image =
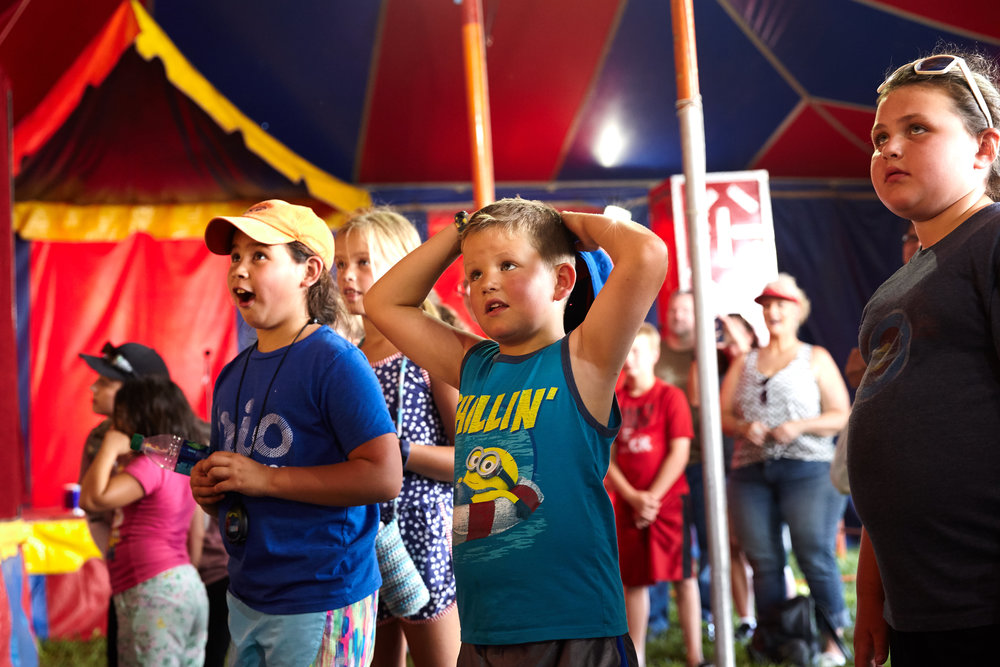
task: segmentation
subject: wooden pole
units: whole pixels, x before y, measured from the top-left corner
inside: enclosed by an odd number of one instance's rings
[[[462,0],[463,13],[462,36],[465,71],[467,108],[472,156],[474,202],[477,209],[495,200],[495,189],[487,72],[485,57],[485,44],[481,0]]]
[[[15,315],[16,311],[14,256],[14,235],[12,227],[13,194],[12,189],[12,130],[11,91],[10,82],[5,73],[0,72],[0,161],[0,259],[0,364],[0,381],[6,389],[0,402],[0,460],[0,467],[4,472],[6,483],[0,486],[0,520],[16,517],[28,493],[29,478],[21,426],[18,387],[18,356]]]

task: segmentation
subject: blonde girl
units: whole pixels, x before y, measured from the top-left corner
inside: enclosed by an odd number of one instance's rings
[[[379,667],[404,666],[407,646],[416,667],[454,665],[459,651],[459,630],[455,599],[455,584],[450,547],[455,414],[458,397],[457,389],[434,378],[400,353],[365,316],[363,297],[374,282],[421,241],[415,227],[403,216],[387,208],[374,208],[353,216],[337,233],[335,259],[339,289],[350,313],[363,317],[364,336],[359,345],[379,378],[390,413],[399,417],[401,426],[401,451],[405,466],[402,492],[394,505],[384,502],[381,509],[387,519],[395,510],[403,540],[430,593],[430,601],[412,617],[396,618],[380,600],[374,664]]]

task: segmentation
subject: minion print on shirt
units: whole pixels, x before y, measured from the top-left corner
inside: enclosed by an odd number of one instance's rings
[[[553,639],[552,627],[565,637],[600,637],[621,635],[627,630],[618,561],[613,509],[604,484],[612,442],[622,422],[616,400],[605,424],[593,418],[583,405],[572,374],[567,336],[534,352],[516,356],[500,354],[498,343],[486,340],[470,348],[463,362],[456,419],[453,534],[453,560],[463,641],[470,644],[516,644]],[[530,613],[497,614],[524,600],[530,601]]]
[[[503,449],[496,447],[485,448],[475,446],[466,459],[466,472],[456,484],[453,543],[459,543],[506,531],[531,516],[543,500],[543,495],[538,487],[529,479],[521,478],[514,457]]]
[[[454,496],[453,543],[457,544],[501,533],[530,518],[544,499],[543,493],[530,477],[535,453],[534,440],[528,432],[533,426],[542,402],[555,396],[557,390],[552,388],[516,392],[511,396],[462,396],[456,418],[458,433],[480,433],[486,435],[496,431],[495,441],[510,447],[475,445],[465,457],[464,471],[458,467]],[[518,464],[515,453],[527,459],[523,469]],[[476,439],[485,445],[494,440]],[[510,446],[515,443],[525,445],[521,447]]]

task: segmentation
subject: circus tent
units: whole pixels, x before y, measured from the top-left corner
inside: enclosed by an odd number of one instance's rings
[[[105,341],[138,340],[158,348],[199,413],[207,414],[210,382],[237,347],[237,329],[222,281],[225,259],[208,255],[198,238],[207,219],[273,196],[311,205],[335,227],[345,213],[374,201],[399,206],[425,234],[471,203],[471,155],[464,102],[459,5],[450,0],[299,3],[224,0],[120,1],[0,0],[0,83],[9,98],[17,354],[14,362],[23,435],[23,488],[7,485],[0,516],[61,503],[61,484],[75,480],[84,436],[97,419],[89,410],[90,372],[76,354],[98,352]],[[901,222],[882,208],[866,180],[874,90],[886,72],[944,41],[1000,54],[1000,6],[992,0],[960,0],[944,5],[926,0],[707,0],[695,5],[709,172],[766,169],[770,178],[779,268],[796,274],[817,305],[803,335],[846,359],[864,301],[897,264]],[[637,220],[652,224],[648,192],[681,168],[668,1],[662,0],[483,0],[497,194],[536,197],[571,208],[624,204]]]

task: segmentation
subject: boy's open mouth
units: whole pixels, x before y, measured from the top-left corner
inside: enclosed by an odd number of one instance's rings
[[[488,314],[504,308],[506,308],[506,304],[500,301],[496,300],[490,302],[486,304],[485,310]]]
[[[242,288],[235,288],[233,292],[236,298],[240,305],[246,305],[254,299],[255,295],[254,293],[249,291]]]

